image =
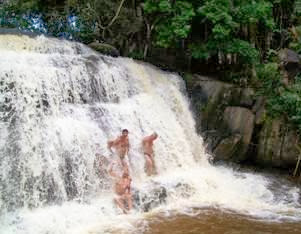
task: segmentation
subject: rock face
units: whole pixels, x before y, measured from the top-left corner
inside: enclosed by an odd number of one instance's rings
[[[258,154],[256,156],[256,162],[263,165],[268,166],[280,167],[285,168],[293,168],[296,164],[298,157],[299,152],[295,145],[298,141],[297,135],[294,131],[290,131],[282,119],[277,119],[273,120],[266,121],[260,134],[258,150]]]
[[[236,134],[221,140],[221,141],[214,150],[213,152],[215,156],[215,159],[220,160],[220,159],[225,160],[230,160],[234,157],[236,153],[239,153],[240,148],[240,144],[242,137],[240,134]]]
[[[223,117],[224,122],[226,127],[230,133],[230,139],[233,139],[232,143],[236,149],[230,157],[231,158],[235,157],[235,161],[242,161],[246,159],[246,153],[251,142],[252,134],[253,132],[255,115],[248,109],[243,107],[226,107]],[[222,143],[222,141],[218,146]]]
[[[297,134],[289,129],[283,120],[272,120],[267,118],[265,107],[265,98],[261,97],[255,97],[254,89],[246,88],[242,88],[206,77],[194,75],[192,85],[190,85],[190,92],[193,105],[196,114],[197,126],[198,132],[204,137],[209,149],[213,154],[215,160],[228,160],[238,162],[250,161],[265,166],[271,167],[294,168],[299,153],[295,145],[297,141]]]
[[[192,89],[192,99],[198,115],[197,124],[199,132],[202,134],[209,145],[209,149],[213,152],[217,159],[230,159],[236,161],[242,161],[246,159],[246,154],[252,135],[254,124],[255,115],[246,107],[252,107],[255,101],[254,96],[254,91],[251,89],[244,89],[207,77],[196,76],[195,75],[196,81]]]
[[[243,143],[248,144],[250,143],[254,125],[254,115],[249,109],[241,107],[227,107],[224,112],[224,114],[223,118],[228,128],[230,129],[231,133],[238,133],[242,135],[242,139]]]

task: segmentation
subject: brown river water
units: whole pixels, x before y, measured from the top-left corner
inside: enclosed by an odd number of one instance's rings
[[[255,219],[254,217],[246,216],[240,214],[217,210],[210,210],[202,210],[199,215],[195,216],[183,215],[177,215],[169,217],[158,216],[151,218],[149,226],[145,234],[221,234],[219,233],[228,234],[301,234],[301,222],[281,221],[265,220]]]

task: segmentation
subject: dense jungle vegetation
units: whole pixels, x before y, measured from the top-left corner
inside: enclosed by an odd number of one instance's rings
[[[300,54],[301,50],[301,1],[287,0],[84,0],[4,0],[0,5],[0,27],[8,27],[37,32],[57,37],[61,37],[85,43],[98,42],[108,44],[117,48],[123,56],[127,56],[148,61],[165,68],[181,71],[215,75],[220,79],[243,86],[253,87],[260,95],[265,96],[269,115],[275,117],[280,116],[285,118],[296,130],[301,131],[301,74],[297,74],[287,82],[283,82],[283,75],[278,54],[281,49],[289,48]]]

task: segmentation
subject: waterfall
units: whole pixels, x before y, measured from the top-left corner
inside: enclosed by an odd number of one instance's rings
[[[196,134],[194,121],[185,92],[184,82],[179,75],[162,71],[156,67],[127,58],[113,58],[101,55],[81,44],[42,36],[34,37],[15,35],[0,35],[0,50],[2,57],[0,63],[0,233],[56,233],[89,233],[93,230],[105,233],[116,229],[134,231],[143,228],[143,204],[154,198],[149,196],[156,187],[165,188],[166,198],[163,203],[158,202],[149,212],[175,211],[182,212],[193,212],[193,208],[198,208],[210,206],[231,209],[239,212],[262,217],[301,219],[301,213],[298,209],[299,189],[280,185],[278,193],[271,190],[270,185],[277,182],[263,176],[250,173],[239,173],[225,167],[213,167],[209,162],[210,156],[206,153],[202,138]],[[117,158],[107,150],[107,141],[116,138],[124,128],[128,129],[130,142],[129,161],[133,188],[145,199],[140,201],[133,213],[127,216],[121,215],[113,203],[112,181],[100,164],[101,157],[113,162]],[[155,131],[160,135],[154,145],[157,176],[147,178],[144,168],[144,159],[141,148],[141,139]]]

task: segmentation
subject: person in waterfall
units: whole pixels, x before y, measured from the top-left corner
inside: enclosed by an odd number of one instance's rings
[[[109,150],[113,153],[112,148],[114,148],[115,149],[117,154],[119,157],[121,164],[124,168],[124,170],[128,170],[128,166],[125,160],[126,154],[128,157],[129,147],[130,147],[129,142],[128,135],[128,131],[127,129],[123,129],[122,132],[122,134],[114,140],[112,140],[108,141],[107,145]]]
[[[108,172],[114,179],[115,180],[114,189],[116,195],[114,199],[115,204],[121,209],[122,209],[123,213],[128,214],[129,212],[132,208],[133,207],[131,189],[131,182],[132,180],[129,174],[128,169],[124,169],[121,176],[119,175],[115,172],[113,170],[114,162],[110,167]]]
[[[155,173],[155,168],[154,155],[153,144],[156,139],[157,139],[158,135],[155,131],[154,133],[150,135],[143,138],[142,142],[142,146],[144,155],[146,162],[146,171],[148,176],[149,176]]]

